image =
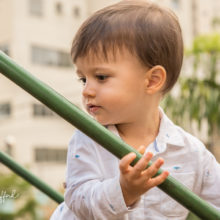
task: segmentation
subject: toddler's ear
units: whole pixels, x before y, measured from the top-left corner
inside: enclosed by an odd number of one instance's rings
[[[151,68],[151,69],[147,71],[146,76],[145,82],[146,86],[146,92],[149,94],[153,94],[158,92],[162,90],[165,84],[166,80],[166,71],[163,66],[157,65]]]

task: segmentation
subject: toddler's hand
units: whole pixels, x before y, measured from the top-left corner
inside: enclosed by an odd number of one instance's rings
[[[119,165],[120,171],[120,183],[125,202],[127,206],[129,206],[136,202],[139,198],[140,196],[153,187],[158,185],[162,183],[167,177],[169,175],[168,171],[164,171],[159,175],[156,177],[152,178],[157,172],[164,162],[162,158],[158,158],[149,168],[145,169],[147,165],[151,159],[153,155],[153,154],[149,152],[141,158],[135,165],[134,167],[130,166],[131,162],[136,158],[136,154],[134,153],[130,153],[122,158]],[[139,152],[143,153],[143,147],[139,147]]]

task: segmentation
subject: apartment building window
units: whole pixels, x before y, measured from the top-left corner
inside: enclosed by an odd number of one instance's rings
[[[7,45],[0,45],[0,50],[2,51],[9,56],[9,46]]]
[[[72,66],[72,64],[69,53],[63,52],[64,51],[53,50],[36,46],[32,46],[31,49],[32,62],[35,64],[37,64],[49,66],[68,67]]]
[[[29,11],[31,15],[40,16],[44,15],[43,14],[43,0],[29,0]]]
[[[10,103],[0,103],[0,118],[2,118],[9,117],[11,114],[11,107]]]
[[[43,147],[38,147],[36,148],[35,149],[35,153],[34,151],[35,156],[35,160],[37,163],[44,162],[49,162],[64,163],[64,164],[66,163],[67,151],[66,149],[61,149],[63,148],[58,149],[54,149]]]
[[[55,5],[55,9],[57,14],[60,15],[63,13],[63,8],[61,3],[59,2],[58,1]]]
[[[75,18],[79,18],[81,14],[80,12],[80,8],[77,6],[76,5],[73,9],[73,15]]]
[[[33,104],[33,116],[36,117],[50,117],[54,116],[54,114],[50,109],[45,106],[41,104]]]

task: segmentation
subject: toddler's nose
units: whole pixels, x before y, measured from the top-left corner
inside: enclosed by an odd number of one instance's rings
[[[85,97],[94,97],[96,94],[94,86],[90,85],[92,84],[87,82],[86,83],[83,90],[82,95]]]

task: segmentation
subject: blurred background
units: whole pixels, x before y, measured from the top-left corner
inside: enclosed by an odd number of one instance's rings
[[[0,49],[12,58],[19,64],[81,108],[80,85],[74,73],[74,68],[70,58],[70,50],[73,37],[81,23],[93,12],[107,5],[118,2],[118,0],[0,0]],[[185,47],[185,56],[181,76],[177,84],[172,91],[162,102],[162,106],[170,117],[179,125],[199,138],[220,162],[220,112],[219,108],[220,96],[220,0],[203,1],[199,0],[155,0],[153,1],[170,8],[177,14],[182,28]],[[66,158],[68,143],[75,129],[65,121],[20,88],[0,74],[0,151],[7,153],[16,161],[55,189],[63,194],[64,190],[63,184],[65,180]],[[19,196],[15,199],[8,199],[4,202],[0,200],[0,219],[48,219],[57,204],[16,175],[0,163],[0,198],[6,191],[9,195],[14,190]]]

